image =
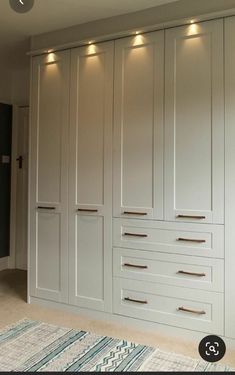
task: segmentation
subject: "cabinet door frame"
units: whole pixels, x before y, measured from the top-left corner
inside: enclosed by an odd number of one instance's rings
[[[76,306],[98,310],[111,312],[112,308],[112,134],[113,112],[113,67],[114,43],[111,41],[77,48],[72,50],[71,59],[70,111],[70,162],[69,173],[69,303]],[[101,54],[105,54],[105,65],[106,73],[104,87],[104,137],[103,141],[104,147],[103,151],[104,155],[103,169],[104,173],[103,188],[103,204],[97,204],[89,202],[80,202],[77,192],[79,182],[77,176],[77,148],[78,126],[78,106],[77,104],[79,92],[77,82],[79,82],[78,64],[81,57],[95,56]],[[77,276],[76,263],[77,259],[76,248],[76,241],[77,237],[76,226],[77,218],[81,217],[86,218],[102,218],[103,224],[103,299],[94,298],[84,295],[77,294]],[[90,212],[85,210],[96,210]],[[83,210],[79,212],[78,209]]]
[[[235,253],[234,249],[235,239],[235,232],[234,228],[235,218],[235,197],[234,193],[235,189],[235,175],[234,171],[235,149],[235,128],[234,124],[235,112],[235,102],[234,98],[235,82],[235,16],[229,17],[225,20],[225,336],[235,339],[235,290],[234,286],[235,280],[234,268],[235,260]]]
[[[28,234],[29,252],[29,296],[41,298],[64,303],[68,303],[68,201],[68,131],[69,109],[69,81],[70,59],[70,50],[67,50],[45,55],[33,57],[31,63],[31,100],[30,123],[29,168],[29,229]],[[60,199],[52,202],[39,200],[38,195],[38,174],[39,162],[38,158],[39,150],[39,129],[40,83],[40,71],[42,66],[53,64],[61,63],[61,73],[63,77],[62,83],[61,106],[61,118],[60,167]],[[38,220],[38,215],[45,215],[45,217],[59,216],[59,241],[60,245],[59,258],[59,267],[58,271],[59,279],[59,290],[54,290],[47,288],[41,288],[38,284]],[[48,209],[38,209],[39,206],[48,207]],[[50,207],[56,208],[52,211]]]
[[[164,95],[164,31],[157,31],[131,37],[125,38],[115,41],[115,63],[114,86],[114,142],[113,185],[113,213],[114,217],[124,217],[163,220],[163,127]],[[122,169],[123,163],[122,145],[123,129],[123,94],[124,66],[123,62],[125,50],[137,48],[154,44],[154,74],[153,113],[153,148],[152,189],[152,207],[136,207],[124,206],[122,202],[122,189],[123,173]],[[139,214],[125,214],[125,212],[134,212]]]
[[[165,192],[165,220],[187,221],[198,222],[224,224],[224,102],[223,39],[223,20],[215,20],[186,26],[182,26],[166,30],[166,35],[165,58],[166,63],[165,76],[165,175],[164,180]],[[211,64],[211,76],[212,80],[211,89],[212,115],[211,113],[212,129],[211,135],[212,141],[212,165],[211,210],[191,210],[186,207],[176,207],[176,202],[175,197],[176,193],[175,188],[175,178],[176,174],[175,167],[175,99],[174,95],[176,87],[175,86],[176,66],[175,59],[176,41],[180,38],[189,38],[198,35],[205,35],[211,34],[211,49],[212,53]],[[177,215],[190,216],[196,216],[196,218],[181,218]]]

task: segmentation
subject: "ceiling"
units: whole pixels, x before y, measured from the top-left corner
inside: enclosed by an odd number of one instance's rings
[[[10,8],[8,0],[0,0],[0,43],[5,44],[16,41],[29,36],[59,29],[95,20],[132,12],[176,1],[177,0],[36,0],[33,8],[29,13],[23,14],[19,14],[15,12]]]
[[[71,26],[118,15],[137,11],[176,1],[178,0],[36,0],[33,8],[29,13],[21,14],[15,12],[10,8],[8,0],[0,0],[0,48],[1,54],[0,65],[3,58],[11,63],[18,58],[20,54],[24,53],[29,48],[28,41],[29,36],[64,28]]]

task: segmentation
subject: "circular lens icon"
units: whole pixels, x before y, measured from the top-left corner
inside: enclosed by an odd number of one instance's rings
[[[224,356],[226,352],[226,346],[223,340],[219,337],[214,335],[209,335],[211,336],[207,336],[201,340],[198,350],[200,355],[205,361],[210,362],[217,362],[221,360]]]
[[[34,0],[9,0],[9,3],[12,9],[18,13],[25,13],[31,10],[34,4]]]

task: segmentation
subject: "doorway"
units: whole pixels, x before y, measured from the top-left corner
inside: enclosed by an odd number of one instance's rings
[[[28,206],[27,202],[28,198],[28,137],[29,115],[29,107],[23,106],[25,107],[18,107],[17,136],[17,155],[16,162],[17,160],[16,171],[16,220],[15,243],[15,268],[22,270],[27,270],[27,216]]]
[[[12,137],[12,106],[7,104],[0,103],[0,209],[0,258],[8,257],[10,254],[10,212],[11,190],[11,159]]]

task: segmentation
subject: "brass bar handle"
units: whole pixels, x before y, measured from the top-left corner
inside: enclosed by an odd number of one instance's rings
[[[127,297],[123,299],[126,301],[142,304],[148,304],[148,301],[144,300],[138,300]]]
[[[136,212],[128,211],[124,211],[123,214],[132,215],[142,216],[146,216],[148,214],[145,212]]]
[[[48,210],[54,210],[57,208],[55,207],[51,207],[41,206],[36,207],[39,209]]]
[[[204,240],[198,239],[183,238],[178,238],[177,241],[189,242],[200,243],[204,243],[207,241],[203,239]]]
[[[206,219],[206,218],[205,216],[191,215],[177,215],[177,218],[186,218],[193,219],[197,219],[201,220],[202,219]]]
[[[176,273],[181,274],[195,276],[201,277],[205,277],[207,275],[204,273],[197,273],[191,272],[180,270]]]
[[[148,266],[140,265],[131,264],[127,263],[124,263],[123,266],[128,267],[136,268],[141,269],[148,269]]]
[[[98,209],[77,209],[78,212],[98,212]]]
[[[179,307],[178,310],[179,311],[187,312],[196,314],[201,315],[205,315],[206,313],[205,311],[201,310],[201,311],[190,309],[183,307]]]
[[[129,233],[125,232],[123,235],[126,236],[138,237],[145,238],[149,236],[146,234],[131,233]]]

